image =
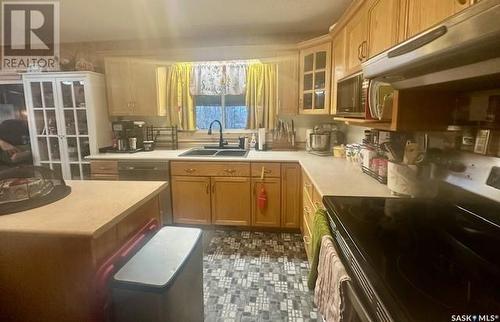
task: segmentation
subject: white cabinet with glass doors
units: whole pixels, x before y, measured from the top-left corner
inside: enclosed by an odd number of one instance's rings
[[[303,48],[304,44],[300,44],[300,85],[299,110],[300,114],[329,114],[330,89],[331,59],[331,40],[327,35],[310,41],[317,43],[321,43]]]
[[[34,164],[53,169],[66,180],[77,180],[90,179],[90,162],[84,158],[89,155],[98,153],[100,148],[111,145],[111,130],[107,110],[104,75],[91,72],[55,72],[53,73],[28,73],[23,75],[23,80],[26,98],[32,152]]]

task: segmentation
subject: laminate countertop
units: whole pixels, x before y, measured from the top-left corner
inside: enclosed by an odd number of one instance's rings
[[[95,237],[112,225],[134,211],[160,193],[166,187],[167,183],[158,181],[141,182],[121,181],[65,181],[73,189],[68,196],[50,204],[40,207],[12,214],[0,216],[0,233],[25,233],[38,234],[90,236]]]
[[[380,183],[366,174],[362,173],[358,166],[344,158],[333,158],[333,156],[318,156],[302,151],[249,151],[247,157],[183,157],[178,155],[188,150],[156,150],[148,152],[141,152],[129,154],[117,153],[105,153],[93,155],[86,157],[91,160],[145,160],[194,161],[212,161],[216,162],[233,161],[261,162],[265,161],[270,162],[298,162],[310,178],[321,196],[360,196],[383,197],[394,197],[390,192],[386,185]]]

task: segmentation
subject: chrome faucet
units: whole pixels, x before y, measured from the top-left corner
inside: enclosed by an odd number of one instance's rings
[[[220,121],[219,120],[215,120],[210,123],[208,131],[208,135],[211,135],[212,133],[212,126],[214,123],[218,123],[220,128],[219,134],[220,132],[219,143],[219,148],[221,148],[225,147],[223,146],[228,144],[227,141],[225,141],[223,140],[222,125]]]

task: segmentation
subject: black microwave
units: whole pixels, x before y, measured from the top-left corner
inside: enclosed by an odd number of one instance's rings
[[[362,73],[358,73],[337,81],[337,94],[336,115],[343,116],[364,118],[366,115],[366,108],[369,80],[364,78]]]

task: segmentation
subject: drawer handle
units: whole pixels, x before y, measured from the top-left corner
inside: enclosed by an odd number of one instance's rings
[[[272,170],[265,169],[264,172],[266,174],[271,174],[272,172]]]
[[[309,236],[305,236],[304,234],[303,239],[305,244],[306,243],[308,246],[311,242],[310,238]]]
[[[308,206],[304,206],[304,212],[308,214],[308,216],[311,212],[310,208]]]
[[[192,173],[196,171],[196,169],[191,168],[187,168],[183,170],[187,173]]]
[[[304,186],[307,188],[309,188],[313,186],[309,183],[304,183]]]
[[[234,169],[223,169],[224,172],[232,174],[236,172],[236,170]]]

